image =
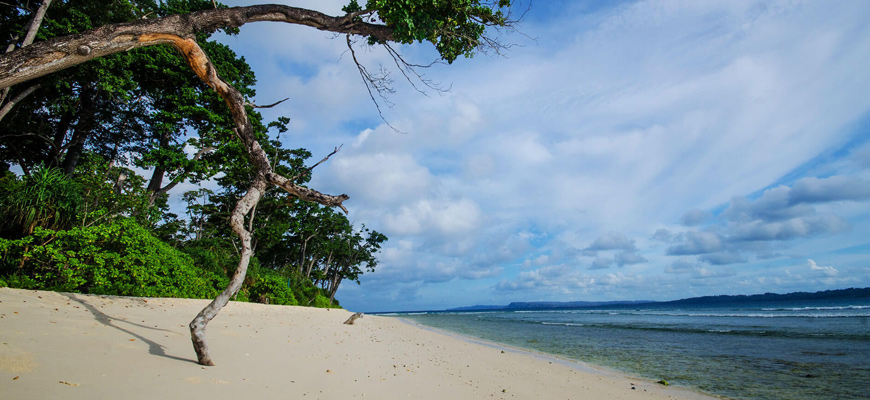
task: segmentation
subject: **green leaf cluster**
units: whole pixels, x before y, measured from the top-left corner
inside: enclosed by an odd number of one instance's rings
[[[393,38],[398,42],[407,44],[426,41],[431,42],[445,61],[451,63],[460,56],[472,57],[481,45],[481,40],[487,28],[491,26],[504,26],[509,23],[505,11],[512,2],[508,0],[491,1],[471,0],[368,0],[364,10],[356,0],[352,0],[343,10],[348,13],[359,13],[368,10],[377,11],[377,16],[383,23],[392,28]],[[379,41],[375,38],[369,38],[370,45]]]
[[[71,227],[76,221],[80,211],[83,200],[83,190],[80,184],[68,179],[60,170],[42,167],[34,170],[32,174],[20,180],[16,179],[11,173],[4,180],[3,185],[0,189],[0,216],[3,220],[0,224],[0,231],[13,236],[30,235],[36,228],[53,229],[63,229]]]
[[[133,296],[207,298],[214,297],[219,291],[220,278],[212,274],[204,274],[202,270],[195,267],[190,257],[157,239],[133,220],[124,218],[108,224],[65,230],[56,230],[37,228],[32,235],[16,240],[0,239],[0,269],[11,283],[18,283],[21,288],[83,293]]]
[[[227,285],[238,264],[238,240],[225,221],[255,174],[246,150],[233,134],[231,117],[224,101],[194,75],[172,46],[157,46],[106,56],[31,82],[41,87],[14,108],[0,125],[0,286],[139,296],[211,297]],[[235,300],[326,307],[338,305],[333,296],[343,279],[357,281],[364,270],[373,271],[377,263],[375,256],[386,237],[376,232],[354,228],[344,215],[325,207],[299,201],[283,191],[271,188],[247,220],[254,237],[254,254],[247,278]],[[443,2],[369,1],[374,13],[388,17],[401,42],[432,40],[448,61],[470,53],[486,26],[499,23],[500,13],[493,4],[471,1]],[[36,40],[79,32],[107,24],[213,8],[211,0],[76,0],[54,0]],[[290,120],[284,117],[269,123],[253,108],[248,112],[256,135],[276,171],[303,186],[312,178],[305,161],[312,156],[306,149],[288,149],[268,135],[271,128],[284,133]],[[228,47],[210,40],[208,31],[196,37],[223,79],[251,98],[256,79],[249,65]],[[36,3],[20,0],[0,8],[0,45],[8,46],[25,30]],[[183,219],[169,212],[166,190],[172,184],[198,182],[214,178],[220,188],[186,192],[188,218]],[[9,172],[10,165],[18,165],[26,175],[20,178]],[[149,180],[131,168],[151,170]],[[16,85],[9,95],[13,96],[28,85]],[[190,151],[204,150],[195,159]]]

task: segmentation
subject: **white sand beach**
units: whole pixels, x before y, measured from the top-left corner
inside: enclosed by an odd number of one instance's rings
[[[96,296],[0,288],[0,399],[12,399],[352,399],[714,399],[709,396],[584,365],[576,364],[529,352],[495,346],[423,328],[390,317],[366,316],[352,325],[341,324],[351,315],[348,311],[231,302],[208,327],[208,338],[215,367],[197,365],[186,325],[208,301],[204,300]]]

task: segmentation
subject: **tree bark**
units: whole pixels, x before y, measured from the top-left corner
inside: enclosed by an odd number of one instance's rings
[[[61,167],[68,176],[72,175],[81,157],[86,140],[91,133],[94,123],[94,119],[93,114],[97,111],[94,102],[94,89],[89,87],[84,87],[81,92],[81,106],[78,112],[79,116],[76,124]]]
[[[75,119],[75,110],[65,111],[59,122],[53,138],[49,143],[51,144],[51,148],[45,159],[45,164],[54,167],[59,167],[62,163],[61,159],[67,146],[64,145],[64,141],[66,140],[67,134]]]
[[[175,37],[192,40],[197,32],[211,32],[225,28],[235,28],[251,22],[266,21],[282,22],[309,26],[325,31],[374,37],[381,41],[391,41],[392,29],[384,25],[367,23],[353,16],[334,17],[315,11],[282,5],[257,5],[253,6],[204,10],[193,13],[108,25],[78,34],[60,37],[37,43],[0,55],[0,89],[23,82],[103,56],[137,48],[160,44],[172,44]]]
[[[251,240],[251,233],[244,228],[244,217],[259,201],[266,187],[266,180],[262,174],[258,174],[254,182],[249,188],[247,192],[237,204],[232,214],[230,222],[233,231],[239,236],[242,246],[240,262],[227,288],[220,294],[193,319],[189,325],[192,341],[198,360],[201,365],[211,366],[215,365],[210,356],[205,336],[207,325],[240,289],[244,281],[249,262],[252,255]]]
[[[194,39],[163,33],[143,35],[138,40],[164,43],[168,41],[180,51],[194,72],[220,95],[229,106],[235,126],[235,131],[246,147],[251,161],[257,168],[258,172],[247,192],[238,202],[230,218],[230,225],[241,241],[240,261],[228,287],[197,315],[189,325],[193,345],[199,363],[203,365],[215,365],[210,355],[205,337],[206,326],[239,290],[243,283],[252,254],[251,241],[251,234],[245,227],[244,218],[256,205],[262,197],[268,184],[275,184],[301,199],[339,207],[346,211],[341,203],[349,198],[347,195],[331,196],[300,186],[273,172],[266,153],[255,138],[252,125],[247,117],[243,95],[219,77],[213,64]]]
[[[149,207],[154,205],[158,197],[168,192],[185,180],[189,170],[186,170],[180,174],[165,186],[161,187],[166,170],[157,165],[148,186],[147,190],[149,193]],[[192,162],[196,162],[205,154],[216,149],[212,147],[208,147],[200,150],[194,155]]]
[[[245,110],[243,95],[219,77],[213,64],[195,41],[196,33],[241,26],[249,22],[274,21],[304,25],[331,32],[369,36],[384,42],[392,40],[392,29],[384,25],[366,23],[353,15],[334,17],[314,11],[280,5],[260,5],[256,6],[206,10],[188,14],[109,25],[79,34],[55,38],[18,49],[0,56],[0,89],[52,73],[103,56],[136,48],[169,43],[180,51],[194,72],[222,97],[230,109],[237,134],[244,144],[251,160],[258,172],[247,192],[237,204],[231,217],[231,226],[242,242],[239,264],[228,287],[190,322],[191,338],[200,364],[213,365],[205,338],[206,326],[238,291],[242,285],[252,253],[250,232],[244,228],[244,216],[257,204],[268,185],[276,185],[301,199],[339,208],[346,212],[342,202],[350,198],[346,195],[332,196],[297,185],[290,180],[273,172],[267,156],[256,140]]]
[[[28,96],[41,87],[41,84],[36,84],[29,87],[23,91],[18,94],[3,105],[0,109],[0,120],[2,120],[11,110],[14,106]]]
[[[330,289],[329,305],[332,306],[337,289],[342,279],[340,275],[340,274],[337,273],[333,281],[332,287]]]
[[[34,14],[34,15],[28,26],[27,32],[24,39],[20,45],[21,47],[25,47],[31,44],[34,40],[37,32],[44,18],[46,12],[53,0],[44,0],[43,2]],[[0,112],[0,121],[4,117],[15,104],[31,94],[40,85],[33,85],[35,86],[24,91],[16,97],[17,100],[12,101],[4,107],[5,112]],[[0,104],[2,104],[9,92],[9,87],[5,87],[0,94]],[[6,52],[8,53],[15,49],[14,43],[9,45]],[[10,109],[5,109],[7,105]]]

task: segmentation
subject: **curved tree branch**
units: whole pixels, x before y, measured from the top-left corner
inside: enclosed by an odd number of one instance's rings
[[[26,47],[33,43],[46,12],[53,0],[44,0],[35,13],[28,26],[24,39],[19,46]],[[27,93],[20,95],[3,106],[3,110],[0,114],[0,121],[8,113],[15,104],[33,92],[40,85],[35,85],[21,93]],[[2,88],[2,92],[0,92],[0,105],[5,100],[10,88],[8,86]],[[9,53],[15,49],[15,45],[13,41],[7,49],[5,53]]]
[[[28,96],[41,87],[41,84],[36,84],[29,87],[21,92],[4,104],[0,110],[0,120],[2,120],[11,110],[14,106]]]
[[[38,30],[41,25],[43,19],[48,8],[51,4],[53,0],[43,0],[43,2],[40,6],[35,13],[33,18],[30,23],[28,30],[24,39],[22,42],[21,46],[25,47],[33,43],[35,39]]]
[[[142,47],[173,42],[169,37],[153,39],[162,34],[190,39],[200,32],[211,32],[221,29],[238,27],[251,22],[267,21],[282,22],[308,26],[321,30],[338,33],[370,36],[382,41],[392,41],[392,29],[384,25],[369,23],[350,16],[333,17],[316,11],[282,5],[257,5],[253,6],[204,10],[188,14],[167,16],[161,18],[137,20],[130,22],[108,25],[78,34],[60,37],[40,42],[0,55],[0,89],[54,72],[103,56]]]
[[[457,12],[467,22],[430,31],[414,28],[414,18],[402,20],[405,31],[385,25],[370,23],[375,18],[361,18],[373,15],[373,10],[363,10],[340,17],[334,17],[315,11],[281,5],[268,5],[204,10],[192,13],[109,25],[81,33],[40,42],[0,55],[0,89],[65,69],[99,57],[133,49],[162,44],[171,44],[181,53],[193,71],[223,98],[230,110],[236,134],[243,143],[257,172],[245,195],[238,201],[230,217],[230,225],[241,241],[239,264],[228,286],[190,322],[191,338],[200,364],[213,365],[205,339],[205,327],[241,288],[253,252],[250,228],[246,229],[244,219],[256,206],[270,185],[275,185],[300,199],[340,208],[347,213],[342,203],[350,198],[344,194],[337,196],[329,195],[301,186],[273,171],[266,153],[257,141],[245,107],[245,100],[241,93],[219,77],[215,67],[196,41],[196,34],[237,27],[252,22],[265,21],[286,22],[341,34],[368,36],[370,43],[429,41],[435,44],[444,59],[450,62],[460,55],[467,55],[478,46],[488,45],[494,47],[492,43],[479,41],[483,27],[508,25],[499,12],[494,13],[475,4],[469,5],[430,5],[426,12],[412,14],[421,18],[442,18],[445,11]],[[372,77],[357,61],[350,40],[348,45],[373,100],[372,88],[381,93],[390,90],[388,86],[378,87],[376,77]],[[499,8],[511,2],[504,0],[487,0],[485,5]],[[410,4],[401,3],[393,10],[408,16]],[[409,65],[392,53],[397,64]]]
[[[165,186],[150,193],[148,198],[149,202],[149,206],[153,206],[157,199],[157,198],[171,190],[186,179],[192,167],[188,166],[184,171],[180,173]],[[203,155],[217,149],[213,147],[206,147],[198,151],[190,161],[193,163],[197,162]]]
[[[254,209],[271,183],[302,199],[326,205],[339,207],[347,213],[341,202],[350,198],[346,195],[333,196],[300,186],[273,171],[267,155],[255,138],[253,126],[248,118],[243,95],[236,89],[222,80],[218,75],[212,62],[194,39],[163,33],[141,34],[136,40],[146,43],[170,43],[181,53],[195,73],[221,96],[229,107],[235,126],[234,130],[246,147],[250,159],[257,169],[257,174],[247,192],[237,203],[230,217],[230,225],[241,241],[240,262],[228,286],[189,323],[192,341],[199,363],[203,365],[213,365],[205,338],[206,326],[240,289],[243,283],[253,250],[251,245],[252,237],[250,230],[245,228],[244,217]]]

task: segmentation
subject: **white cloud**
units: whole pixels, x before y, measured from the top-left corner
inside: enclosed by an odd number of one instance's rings
[[[614,260],[609,258],[598,257],[593,260],[589,269],[607,269],[613,264]]]
[[[575,270],[564,265],[544,267],[536,270],[520,272],[516,279],[512,280],[503,279],[492,288],[499,291],[536,290],[550,290],[558,292],[569,292],[572,290],[586,287],[595,283],[594,279],[585,275],[579,273]]]
[[[789,202],[793,204],[800,203],[818,203],[849,200],[859,201],[866,200],[870,200],[870,181],[854,177],[840,176],[833,176],[828,178],[822,179],[811,177],[804,178],[796,182],[789,194]]]
[[[704,254],[719,251],[723,248],[722,238],[717,233],[702,231],[690,231],[685,234],[682,242],[668,248],[667,254],[672,255],[687,255]]]
[[[835,268],[831,266],[820,266],[812,259],[807,259],[807,265],[811,271],[819,271],[828,276],[835,276],[839,274],[839,271]]]
[[[639,254],[635,252],[629,251],[622,251],[617,253],[615,257],[616,263],[620,266],[638,264],[647,262],[648,260],[643,257]]]
[[[406,203],[410,200],[415,200],[427,194],[433,179],[427,168],[419,164],[411,154],[374,153],[373,154],[343,155],[331,161],[330,169],[339,186],[354,198],[361,197],[363,201],[384,204],[399,204]]]
[[[686,212],[681,219],[681,223],[685,226],[695,226],[700,225],[708,221],[713,216],[708,212],[695,208]]]
[[[700,259],[710,264],[715,265],[723,265],[739,263],[743,263],[748,260],[741,254],[736,252],[719,252],[717,253],[711,253],[702,255]]]
[[[534,266],[538,266],[539,267],[548,264],[549,260],[549,256],[547,255],[541,255],[533,259],[528,259],[524,261],[523,266],[527,268]]]
[[[468,199],[461,199],[454,201],[445,201],[437,202],[427,199],[422,199],[409,206],[401,206],[397,213],[385,215],[384,225],[387,229],[398,234],[419,234],[425,230],[434,229],[444,235],[452,235],[473,232],[478,226],[480,222],[480,209],[474,202]]]
[[[577,295],[611,296],[595,288],[661,283],[649,292],[674,299],[687,289],[678,276],[713,290],[747,291],[759,285],[758,273],[792,252],[832,251],[839,246],[863,243],[859,237],[867,232],[867,144],[851,153],[851,163],[841,162],[841,147],[853,142],[857,122],[870,111],[870,75],[866,74],[866,55],[870,53],[870,21],[849,2],[727,1],[684,2],[659,0],[604,5],[590,12],[569,6],[556,15],[538,13],[548,7],[533,7],[523,31],[538,39],[512,49],[507,58],[478,57],[423,71],[431,78],[454,88],[444,96],[423,97],[397,80],[396,107],[384,109],[389,122],[408,134],[399,134],[382,125],[353,65],[342,55],[344,44],[312,29],[287,29],[278,24],[252,24],[227,43],[246,56],[258,73],[261,104],[290,96],[291,100],[268,113],[293,117],[291,131],[282,138],[319,156],[346,142],[345,149],[315,171],[312,187],[333,193],[349,193],[350,219],[388,234],[380,271],[363,280],[360,297],[368,284],[408,282],[408,293],[422,296],[408,306],[437,307],[429,285],[453,285],[457,276],[480,280],[477,292],[542,294],[547,289],[570,290]],[[424,62],[433,52],[426,44],[401,47]],[[342,2],[309,2],[300,4],[337,11]],[[631,265],[630,274],[604,275],[612,265]],[[384,60],[384,54],[359,52],[372,67]],[[789,277],[778,275],[764,282],[793,286]],[[732,286],[721,286],[728,274],[737,275]]]
[[[634,240],[629,239],[624,233],[616,232],[609,232],[600,236],[591,244],[585,250],[599,251],[604,250],[614,250],[618,249],[630,251],[636,250]]]

